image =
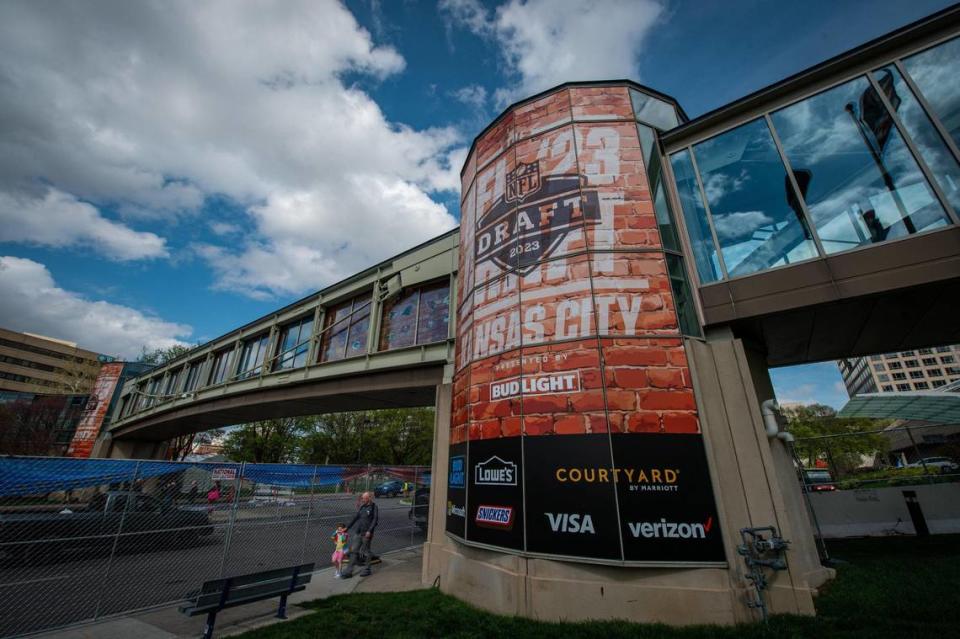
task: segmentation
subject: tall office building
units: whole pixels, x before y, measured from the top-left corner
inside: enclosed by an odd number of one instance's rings
[[[849,396],[867,393],[920,391],[935,390],[960,379],[960,345],[953,345],[845,359],[839,360],[838,365]]]
[[[88,394],[92,388],[103,361],[109,359],[94,352],[78,348],[75,343],[26,333],[20,333],[0,328],[0,392],[55,394]]]

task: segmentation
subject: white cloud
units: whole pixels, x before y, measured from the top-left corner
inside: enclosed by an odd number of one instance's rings
[[[473,84],[461,88],[451,92],[452,97],[464,104],[472,107],[476,109],[481,109],[485,106],[487,99],[487,90],[482,86]]]
[[[656,0],[510,0],[490,12],[477,0],[442,0],[440,7],[454,23],[497,43],[508,69],[516,78],[516,82],[497,91],[494,95],[499,106],[567,81],[628,78],[639,79],[638,56],[648,32],[663,13],[663,7]]]
[[[27,331],[76,342],[80,347],[110,355],[118,355],[125,358],[135,358],[144,345],[149,349],[166,348],[181,343],[193,332],[190,326],[165,321],[132,308],[103,301],[88,300],[78,294],[58,287],[49,271],[43,264],[27,259],[0,255],[0,297],[4,302],[0,309],[0,325],[12,330]]]
[[[205,252],[219,278],[216,285],[255,294],[308,291],[453,227],[456,219],[431,199],[430,193],[459,189],[459,161],[464,154],[459,133],[449,127],[418,130],[389,121],[369,95],[344,79],[363,74],[378,80],[404,70],[404,59],[393,48],[377,45],[343,5],[333,0],[270,1],[246,4],[222,0],[199,3],[131,3],[122,1],[59,5],[26,1],[0,3],[0,193],[19,198],[43,199],[47,184],[66,197],[119,211],[128,221],[149,217],[173,224],[196,213],[209,195],[223,196],[240,205],[243,215],[218,221],[242,227],[243,244],[230,243]],[[284,264],[282,278],[273,270],[227,271],[252,254]],[[55,218],[44,212],[20,240],[39,242],[37,229]],[[395,235],[399,213],[422,224]],[[352,252],[340,251],[344,237],[364,236]],[[292,212],[277,203],[308,202],[309,208]],[[107,251],[74,229],[75,240]]]
[[[771,224],[775,221],[768,215],[762,211],[739,211],[730,213],[714,215],[714,224],[718,239],[731,243],[735,241],[751,237],[757,229]]]
[[[42,197],[0,192],[0,241],[29,243],[54,247],[78,245],[91,247],[112,259],[124,261],[145,258],[167,257],[168,253],[164,239],[152,233],[134,231],[122,224],[105,219],[93,205],[79,201],[70,195],[54,189],[49,189]]]

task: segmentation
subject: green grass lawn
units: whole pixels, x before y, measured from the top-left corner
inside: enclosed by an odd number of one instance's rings
[[[917,637],[943,638],[960,637],[960,536],[941,536],[924,540],[901,537],[828,543],[831,556],[840,560],[837,579],[825,587],[816,602],[818,617],[774,616],[769,623],[733,627],[703,626],[680,628],[612,621],[568,624],[548,623],[495,615],[478,610],[434,589],[403,593],[349,594],[312,603],[316,613],[244,634],[243,639],[427,638],[431,637],[480,638],[586,638],[609,639],[625,638],[668,639],[776,637],[786,639]]]

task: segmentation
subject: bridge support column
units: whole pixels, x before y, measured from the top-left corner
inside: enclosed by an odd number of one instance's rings
[[[445,503],[440,497],[445,498],[449,466],[449,447],[452,398],[452,382],[446,379],[436,388],[435,421],[431,474],[431,496],[429,504],[427,539],[423,550],[422,583],[429,586],[435,581],[440,566],[441,554],[445,545],[451,542],[445,537],[445,522],[446,518]]]

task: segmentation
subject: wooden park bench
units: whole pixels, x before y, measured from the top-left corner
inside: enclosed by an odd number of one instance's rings
[[[203,585],[195,601],[180,608],[181,612],[190,616],[208,614],[202,638],[212,639],[217,614],[222,610],[279,596],[280,600],[276,618],[286,619],[287,598],[291,593],[303,591],[311,579],[314,567],[313,563],[206,581]]]

